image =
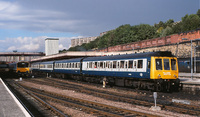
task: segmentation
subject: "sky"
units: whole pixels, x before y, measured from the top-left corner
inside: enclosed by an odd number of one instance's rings
[[[44,52],[45,48],[45,38],[59,38],[59,48],[60,50],[69,48],[71,43],[71,39],[95,36],[99,36],[101,32],[109,31],[118,27],[125,24],[135,25],[144,24],[148,24],[153,25],[161,21],[165,22],[170,19],[172,19],[176,22],[181,20],[181,18],[187,14],[195,14],[200,8],[200,0],[0,0],[0,52],[11,52],[16,49],[19,52]]]

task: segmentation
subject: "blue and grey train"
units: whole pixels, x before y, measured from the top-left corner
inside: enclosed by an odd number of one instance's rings
[[[107,56],[95,57],[89,57],[70,59],[60,60],[45,62],[37,62],[31,64],[32,72],[39,73],[37,72],[47,73],[50,75],[61,75],[64,79],[66,75],[71,75],[72,78],[80,80],[80,79],[93,82],[101,82],[104,77],[110,85],[127,86],[142,89],[149,89],[159,91],[174,91],[179,89],[180,84],[180,80],[178,78],[178,67],[177,58],[170,53],[166,51],[164,52],[156,52],[140,53],[120,55]]]

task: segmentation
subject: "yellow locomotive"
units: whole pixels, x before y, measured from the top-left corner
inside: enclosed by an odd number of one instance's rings
[[[30,75],[31,72],[30,67],[30,63],[28,62],[22,61],[17,63],[16,73],[18,73],[18,75],[26,76]]]

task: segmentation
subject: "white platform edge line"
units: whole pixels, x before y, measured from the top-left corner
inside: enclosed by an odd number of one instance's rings
[[[29,113],[27,111],[17,99],[8,88],[5,84],[1,78],[0,79],[0,80],[6,89],[12,97],[17,104],[20,108],[26,117],[31,117]]]

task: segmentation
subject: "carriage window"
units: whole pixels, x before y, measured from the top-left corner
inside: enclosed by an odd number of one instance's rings
[[[113,68],[116,68],[117,66],[117,61],[113,61]]]
[[[100,68],[100,62],[97,63],[97,68]]]
[[[138,60],[138,67],[136,68],[143,68],[143,60]]]
[[[177,70],[176,64],[176,60],[175,59],[171,59],[171,64],[172,70]]]
[[[124,65],[125,61],[121,61],[120,64],[120,68],[124,68]]]
[[[94,63],[94,68],[97,68],[97,62]]]
[[[71,63],[68,63],[68,68],[71,68]]]
[[[52,65],[47,65],[47,68],[52,68]]]
[[[80,68],[80,63],[77,63],[77,68]]]
[[[71,63],[71,68],[74,68],[74,63]]]
[[[128,68],[128,61],[125,61],[125,68]]]
[[[164,70],[170,70],[169,61],[169,59],[164,59]]]
[[[162,70],[162,59],[156,59],[156,70]]]
[[[137,61],[134,61],[134,63],[133,68],[136,69],[137,67]]]
[[[77,63],[74,63],[74,68],[77,68]]]
[[[103,63],[103,68],[106,68],[106,62]]]
[[[108,60],[106,63],[106,68],[110,68],[110,62]]]
[[[103,62],[100,62],[100,68],[103,68]]]
[[[131,61],[133,60],[129,61],[129,67],[127,68],[133,68],[133,61]]]
[[[117,64],[117,68],[120,68],[120,62],[118,60]]]
[[[92,62],[89,62],[89,68],[92,68]]]
[[[111,70],[113,67],[113,63],[114,62],[110,61],[110,66]]]

